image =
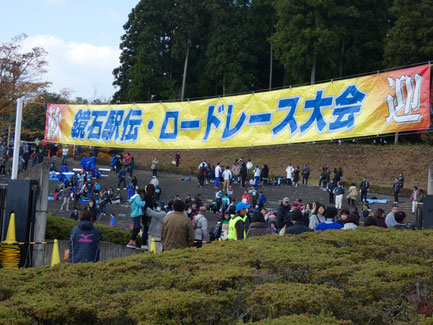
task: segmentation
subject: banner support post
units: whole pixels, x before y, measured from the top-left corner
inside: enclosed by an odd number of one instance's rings
[[[16,117],[15,126],[15,133],[14,140],[13,155],[12,168],[11,177],[12,181],[17,179],[19,163],[19,154],[20,144],[21,126],[22,118],[23,102],[23,98],[19,98],[17,101]]]

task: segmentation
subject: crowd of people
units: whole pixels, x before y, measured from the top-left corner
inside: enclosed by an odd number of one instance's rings
[[[112,172],[117,174],[118,179],[117,190],[113,188],[101,188],[96,166],[96,157],[84,155],[80,161],[81,171],[75,171],[69,178],[63,175],[69,171],[65,160],[57,174],[59,182],[58,198],[64,200],[61,209],[68,209],[70,200],[75,201],[71,218],[78,219],[80,214],[79,203],[81,198],[85,198],[86,206],[81,213],[81,220],[75,234],[94,232],[94,227],[89,227],[88,222],[94,222],[106,214],[107,205],[125,202],[129,202],[132,233],[127,247],[134,248],[148,249],[153,241],[157,252],[193,246],[200,248],[205,243],[217,240],[242,240],[257,236],[295,234],[333,229],[352,230],[361,227],[410,228],[406,223],[406,214],[399,210],[396,202],[388,215],[380,208],[373,211],[367,201],[367,194],[370,190],[370,184],[365,177],[359,185],[359,193],[356,185],[352,183],[346,192],[342,184],[343,170],[336,167],[332,178],[328,167],[322,167],[318,186],[329,193],[329,202],[327,206],[319,202],[304,203],[300,200],[292,202],[286,197],[276,209],[267,208],[266,187],[276,185],[299,186],[301,176],[304,185],[309,185],[310,168],[306,165],[301,169],[290,164],[286,169],[286,178],[273,180],[269,179],[269,167],[264,164],[261,168],[254,166],[250,158],[246,163],[242,158],[235,160],[232,166],[222,166],[219,162],[213,166],[204,161],[199,164],[197,173],[199,187],[212,183],[216,191],[213,202],[206,204],[199,193],[195,196],[187,195],[183,198],[178,195],[165,204],[161,199],[161,190],[158,179],[159,160],[156,156],[151,163],[152,178],[146,186],[140,185],[134,174],[134,158],[129,154],[112,156],[111,164]],[[413,209],[417,208],[416,202],[422,201],[423,193],[415,186],[411,198]],[[208,215],[209,211],[220,217],[215,226],[209,228]],[[243,193],[239,201],[234,199],[234,190],[235,184]],[[110,224],[116,227],[116,216],[112,213],[110,217]],[[179,166],[180,156],[177,152],[172,164]],[[85,261],[79,259],[70,246],[72,260]],[[342,207],[344,197],[348,199],[349,210]],[[85,256],[86,261],[97,260],[96,256]],[[122,194],[122,188],[127,191],[127,201]],[[141,235],[141,247],[138,247],[137,237]],[[358,193],[362,197],[358,205]],[[403,188],[404,177],[399,185]]]

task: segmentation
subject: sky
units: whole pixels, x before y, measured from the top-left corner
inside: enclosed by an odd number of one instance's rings
[[[71,98],[80,97],[90,100],[97,99],[110,100],[116,89],[111,85],[114,80],[112,73],[113,69],[119,66],[120,45],[120,38],[124,33],[123,26],[127,21],[128,15],[140,0],[15,0],[0,0],[2,11],[0,22],[0,42],[10,42],[12,38],[23,33],[29,36],[22,43],[23,51],[28,50],[35,46],[43,47],[47,52],[48,72],[43,79],[52,82],[49,91],[58,92],[65,88],[71,90]]]

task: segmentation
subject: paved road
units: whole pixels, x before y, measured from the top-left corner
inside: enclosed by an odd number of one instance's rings
[[[200,188],[195,178],[190,181],[184,181],[185,176],[179,175],[159,173],[158,177],[162,191],[161,200],[166,203],[174,198],[177,193],[183,198],[188,194],[195,195],[200,193],[205,204],[209,204],[213,201],[216,191],[213,187],[212,183]],[[282,186],[272,186],[261,188],[258,191],[263,191],[267,198],[266,208],[271,208],[276,209],[283,197],[288,197],[292,201],[302,199],[303,203],[318,201],[328,205],[329,199],[328,193],[324,191],[316,186],[305,186],[301,185],[297,188]],[[131,221],[129,216],[130,212],[129,206],[125,198],[123,204],[119,205],[110,205],[107,210],[108,215],[113,211],[117,218],[118,227],[126,229],[130,229]],[[107,177],[101,177],[100,182],[102,187],[117,187],[117,175],[113,172],[109,172]],[[382,208],[388,212],[391,208],[393,201],[393,197],[389,196],[371,193],[368,197],[374,197],[388,199],[387,204],[372,204],[372,208]],[[50,214],[64,216],[69,216],[70,212],[60,211],[61,202],[57,201],[49,201],[48,209]],[[149,171],[138,170],[133,173],[137,177],[140,187],[145,185],[150,181],[152,173]],[[410,217],[410,203],[408,198],[401,198],[400,206]],[[234,184],[234,198],[239,202],[244,190],[239,188],[239,184]],[[214,225],[220,217],[209,212],[208,218],[210,227]],[[50,194],[51,196],[58,183],[50,180]],[[103,218],[99,222],[103,224],[109,224],[109,216]],[[343,207],[350,208],[347,204],[347,200],[344,200]],[[121,189],[123,196],[126,197],[126,191]],[[73,166],[78,166],[78,162],[73,162]],[[85,208],[85,203],[81,203],[81,208]],[[55,161],[59,164],[60,158]]]

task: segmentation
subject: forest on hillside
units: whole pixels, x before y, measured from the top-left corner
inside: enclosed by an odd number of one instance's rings
[[[145,102],[157,100],[183,100],[194,98],[218,96],[276,88],[299,84],[310,83],[425,62],[433,58],[433,0],[227,0],[162,0],[156,1],[142,0],[133,8],[126,23],[120,45],[121,53],[120,66],[113,71],[114,79],[113,85],[118,87],[112,102]]]

